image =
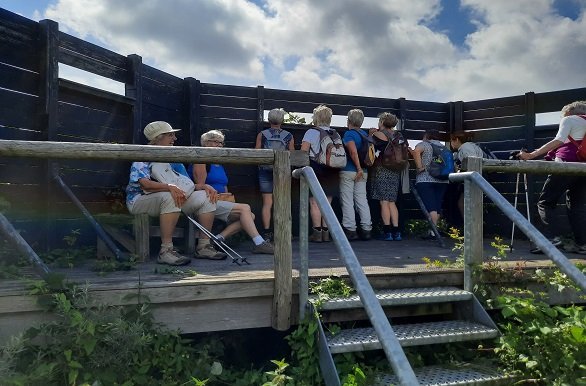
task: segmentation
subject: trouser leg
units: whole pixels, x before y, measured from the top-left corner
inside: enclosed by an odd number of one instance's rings
[[[571,227],[577,244],[582,245],[586,244],[586,178],[578,176],[576,177],[571,177],[572,181],[570,185],[566,200],[566,206]]]
[[[565,194],[568,188],[569,176],[557,175],[548,175],[537,203],[538,211],[542,222],[545,226],[544,233],[548,238],[559,236],[557,233],[560,228],[559,220],[556,217],[556,207],[561,196]]]

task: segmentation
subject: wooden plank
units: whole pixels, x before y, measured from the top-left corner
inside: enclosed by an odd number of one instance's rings
[[[69,50],[60,46],[59,51],[59,59],[61,63],[113,80],[124,83],[128,77],[127,70],[124,68],[116,67],[111,65],[94,59],[77,52]]]
[[[130,120],[130,112],[127,105],[115,105],[112,111],[107,112],[61,102],[58,107],[59,118],[57,124],[57,133],[63,141],[80,141],[87,142],[120,143],[127,143],[131,141]]]
[[[417,111],[438,112],[442,112],[449,113],[449,104],[447,103],[430,102],[422,101],[409,100],[405,99],[404,104],[405,111],[410,111],[408,110]]]
[[[326,104],[330,107],[335,106],[344,106],[349,108],[376,107],[385,109],[392,108],[398,108],[396,99],[379,98],[375,97],[332,94],[272,89],[265,89],[265,99],[271,103],[276,101],[291,102],[302,102],[314,104],[314,108],[321,104]]]
[[[227,96],[218,95],[202,94],[200,96],[200,106],[230,106],[234,108],[241,108],[252,109],[256,108],[256,99],[254,98]],[[282,107],[282,102],[281,104],[279,100],[279,105],[277,106],[270,105],[270,107],[266,107],[266,109],[271,109],[277,107]],[[273,102],[267,100],[268,103]]]
[[[478,110],[482,110],[508,106],[524,106],[525,98],[524,94],[517,96],[513,96],[481,100],[464,102],[464,111]]]
[[[513,106],[509,106],[489,108],[481,110],[464,111],[464,120],[474,120],[490,118],[497,117],[502,117],[522,115],[525,113],[523,105],[515,105]]]
[[[143,76],[142,82],[143,102],[152,105],[162,107],[168,109],[178,110],[182,108],[184,97],[184,89],[177,89],[176,86],[172,86],[153,82],[144,77]]]
[[[218,118],[223,119],[246,120],[256,120],[257,116],[257,109],[244,109],[228,107],[217,107],[201,106],[200,111],[201,117],[204,119],[211,119]]]
[[[202,95],[208,94],[215,95],[242,97],[252,98],[256,100],[256,88],[254,87],[234,86],[217,84],[205,83],[201,83],[201,91]]]
[[[128,97],[75,82],[64,79],[59,79],[60,95],[60,100],[67,102],[79,104],[88,106],[92,106],[97,109],[108,111],[110,106],[120,104],[132,106],[134,102],[133,98]],[[98,107],[101,102],[105,107]]]
[[[40,102],[39,98],[35,96],[0,89],[0,124],[4,126],[34,130],[40,130],[38,119],[38,110]],[[0,137],[4,138],[5,133],[0,133]],[[18,105],[18,109],[14,107]]]
[[[430,129],[434,129],[445,133],[449,130],[449,126],[447,122],[431,122],[419,121],[405,120],[404,130],[422,131],[421,135],[416,135],[415,139],[421,139],[423,135],[423,131]],[[412,138],[408,136],[408,140]]]
[[[472,134],[472,140],[475,142],[502,142],[513,141],[521,139],[524,139],[525,131],[525,126],[519,126],[517,127],[496,127],[487,129],[477,130],[466,130],[466,132]]]
[[[543,113],[561,111],[563,106],[574,101],[582,100],[586,100],[586,88],[577,88],[575,89],[571,89],[535,94],[535,113]]]
[[[249,130],[253,131],[256,127],[256,121],[244,120],[235,120],[215,118],[210,118],[202,117],[201,120],[202,129],[204,132],[211,129],[224,129],[229,130],[234,129]]]
[[[91,60],[99,62],[112,67],[116,67],[120,69],[125,69],[127,65],[126,57],[110,50],[68,34],[64,32],[60,32],[59,36],[60,42],[60,47],[67,50],[84,56]]]
[[[180,89],[183,80],[178,77],[160,70],[148,65],[144,64],[142,66],[142,75],[146,78],[168,86],[168,87],[172,86],[176,88],[176,89]]]
[[[0,88],[3,88],[17,91],[33,95],[38,94],[38,86],[39,78],[38,73],[29,71],[16,67],[4,64],[0,62]]]
[[[418,121],[446,122],[450,121],[449,120],[449,114],[446,112],[433,112],[415,111],[411,111],[407,110],[405,113],[405,119],[409,120]]]
[[[37,141],[41,141],[45,138],[42,132],[37,130],[33,130],[21,128],[12,127],[11,124],[18,124],[15,122],[7,122],[0,118],[0,126],[2,130],[2,134],[0,138],[8,140],[8,139],[13,140]],[[0,108],[0,116],[2,112],[2,108]]]
[[[510,127],[521,126],[525,125],[526,121],[525,116],[515,116],[511,117],[505,117],[485,119],[472,121],[464,121],[464,131],[474,130],[478,130],[490,128],[497,128]]]

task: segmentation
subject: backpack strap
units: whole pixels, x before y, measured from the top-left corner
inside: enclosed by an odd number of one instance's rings
[[[580,143],[573,138],[572,136],[568,136],[568,140],[578,148],[581,146],[581,143]]]

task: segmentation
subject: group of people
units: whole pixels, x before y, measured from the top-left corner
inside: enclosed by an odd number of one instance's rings
[[[400,188],[405,193],[409,191],[408,162],[400,169],[388,167],[380,158],[390,144],[404,144],[414,162],[416,170],[415,187],[434,223],[439,220],[448,184],[448,179],[438,178],[430,173],[430,166],[434,159],[434,145],[443,146],[438,130],[427,130],[418,144],[412,149],[397,127],[399,121],[395,115],[386,112],[379,115],[378,128],[363,129],[364,113],[358,109],[349,110],[347,117],[347,129],[342,138],[331,125],[333,113],[329,107],[321,105],[313,110],[313,127],[306,131],[301,142],[300,149],[308,153],[310,162],[330,203],[334,196],[339,196],[342,209],[342,225],[348,240],[371,240],[372,222],[368,199],[378,200],[383,228],[382,241],[401,241],[402,237],[399,227],[399,214],[396,203]],[[228,224],[215,238],[222,240],[243,229],[254,243],[253,253],[273,254],[271,219],[273,183],[272,166],[260,166],[258,176],[262,200],[261,220],[263,228],[262,236],[255,227],[255,217],[249,205],[235,202],[228,190],[228,178],[222,165],[195,164],[185,168],[183,164],[171,164],[176,172],[192,179],[196,190],[188,195],[175,185],[159,182],[150,177],[150,162],[134,162],[131,167],[130,178],[127,188],[127,206],[131,214],[146,213],[159,218],[161,230],[161,246],[157,261],[164,264],[177,265],[189,264],[190,259],[173,248],[172,235],[181,211],[194,216],[201,225],[210,231],[215,218]],[[568,209],[578,253],[586,253],[586,227],[581,226],[586,210],[586,178],[549,175],[538,203],[539,212],[543,222],[553,230],[551,213],[561,195],[568,191]],[[578,101],[564,107],[558,133],[554,139],[531,153],[520,152],[520,160],[534,159],[553,152],[556,161],[574,161],[568,135],[580,142],[586,131],[586,102]],[[255,149],[295,150],[295,143],[291,133],[281,128],[286,112],[281,109],[273,109],[268,113],[269,128],[257,134]],[[143,132],[151,145],[174,146],[176,130],[165,122],[159,121],[147,124]],[[457,164],[468,156],[483,157],[484,153],[465,133],[451,134],[450,143]],[[311,242],[330,242],[329,230],[315,199],[310,196]],[[324,136],[329,136],[334,146],[345,148],[346,166],[333,168],[327,165],[321,156]],[[227,258],[224,253],[216,249],[205,233],[200,233],[194,258],[217,260]],[[226,138],[220,130],[211,130],[201,135],[201,146],[222,147]],[[372,143],[378,155],[372,165],[366,167],[361,159],[366,143]],[[463,214],[463,197],[460,190],[459,207]]]

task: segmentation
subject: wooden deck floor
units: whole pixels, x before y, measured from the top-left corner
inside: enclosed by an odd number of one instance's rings
[[[112,304],[128,304],[137,301],[129,299],[128,295],[141,293],[152,304],[155,318],[172,328],[178,328],[187,333],[233,329],[271,327],[271,313],[273,289],[273,255],[254,255],[249,252],[252,244],[244,242],[234,248],[249,260],[250,265],[236,265],[229,258],[223,261],[193,260],[190,265],[171,271],[167,266],[159,265],[151,261],[138,264],[133,270],[99,275],[90,269],[90,265],[69,269],[54,269],[65,274],[69,280],[79,283],[87,283],[96,301]],[[417,239],[408,239],[400,242],[372,241],[352,243],[353,248],[366,274],[374,287],[398,287],[441,285],[462,285],[462,270],[454,268],[435,268],[425,265],[424,258],[443,261],[456,259],[458,252],[451,250],[452,242],[447,240],[448,248],[441,248],[437,242]],[[35,298],[28,296],[25,284],[20,281],[1,280],[0,285],[0,341],[34,324],[41,322],[47,317],[35,303]],[[333,243],[310,244],[309,253],[310,280],[333,275],[347,277],[347,271]],[[518,241],[514,251],[506,257],[507,262],[514,265],[516,261],[525,261],[527,267],[547,266],[551,264],[541,256],[529,254],[528,242]],[[298,243],[293,241],[293,293],[297,293],[299,260]],[[485,248],[485,257],[493,256],[496,252],[487,238]],[[294,295],[291,322],[296,323],[298,306]],[[582,255],[568,254],[568,258],[586,261]]]

